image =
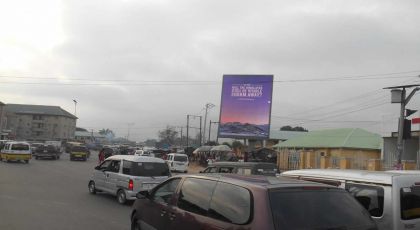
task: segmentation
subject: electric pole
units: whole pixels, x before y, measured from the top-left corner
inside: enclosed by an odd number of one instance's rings
[[[405,108],[408,103],[417,91],[420,90],[420,85],[416,84],[418,85],[408,85],[389,87],[383,89],[391,89],[391,103],[400,103],[400,115],[398,124],[398,128],[397,151],[397,162],[396,169],[398,170],[402,170],[402,156],[404,152],[404,141],[403,136],[404,132],[405,114]],[[412,90],[410,94],[406,97],[406,90],[407,88],[411,88],[413,87],[417,87]]]
[[[186,146],[189,147],[189,115],[187,115],[187,120],[186,135]]]
[[[189,121],[190,117],[195,118],[193,119],[198,118],[200,119],[199,134],[199,143],[201,146],[202,142],[202,116],[192,115],[187,115],[187,145],[188,147],[189,139],[189,130],[190,126],[189,125]]]
[[[204,121],[203,136],[203,142],[206,142],[205,141],[206,125],[207,120],[208,110],[214,107],[215,107],[215,105],[211,103],[207,103],[205,106],[205,116]],[[205,143],[203,143],[201,143],[203,144]]]

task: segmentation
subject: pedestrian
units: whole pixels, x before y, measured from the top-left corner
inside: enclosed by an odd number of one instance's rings
[[[105,159],[105,150],[106,149],[102,148],[98,155],[99,160],[99,164],[101,164]]]

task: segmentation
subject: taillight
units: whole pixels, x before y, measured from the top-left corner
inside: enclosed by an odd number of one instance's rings
[[[133,190],[134,186],[133,181],[134,180],[130,179],[128,184],[128,188],[129,190]]]

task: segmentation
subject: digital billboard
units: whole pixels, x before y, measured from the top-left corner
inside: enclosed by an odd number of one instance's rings
[[[268,139],[270,128],[271,105],[273,86],[273,75],[224,75],[223,80],[218,137],[222,138],[255,139]]]

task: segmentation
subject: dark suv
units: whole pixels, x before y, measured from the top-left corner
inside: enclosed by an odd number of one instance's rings
[[[214,230],[218,229],[243,230],[257,229],[262,230],[307,229],[372,230],[377,228],[367,211],[351,196],[344,190],[321,184],[290,179],[260,176],[246,176],[231,174],[206,174],[202,175],[180,175],[172,177],[149,191],[138,192],[131,216],[131,229],[181,230],[198,229]]]

